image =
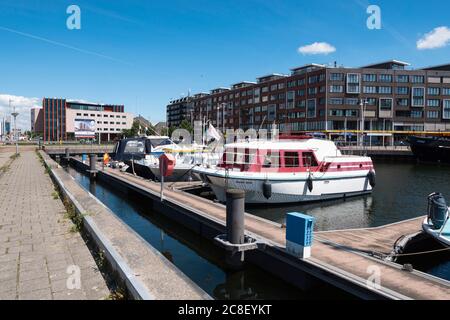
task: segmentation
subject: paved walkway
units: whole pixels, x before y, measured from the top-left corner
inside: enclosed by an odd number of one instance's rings
[[[102,276],[98,270],[92,255],[78,232],[71,232],[72,222],[65,217],[65,209],[60,199],[53,196],[54,188],[52,181],[40,163],[34,151],[22,151],[21,156],[12,163],[9,170],[0,177],[0,299],[88,299],[92,300],[103,299],[109,295],[109,291]]]

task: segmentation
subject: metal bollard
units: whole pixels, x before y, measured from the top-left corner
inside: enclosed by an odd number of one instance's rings
[[[90,163],[90,168],[89,172],[90,174],[90,178],[93,179],[96,177],[97,170],[96,168],[97,158],[97,154],[91,154],[89,155]]]
[[[235,244],[242,244],[245,242],[244,231],[245,231],[244,224],[245,198],[245,191],[236,189],[232,189],[226,191],[226,217],[227,239],[230,243]]]
[[[65,151],[65,156],[67,160],[70,156],[69,149],[69,148],[66,148]]]

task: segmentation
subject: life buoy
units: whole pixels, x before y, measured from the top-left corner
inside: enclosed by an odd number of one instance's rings
[[[369,183],[372,188],[375,187],[376,183],[376,175],[374,171],[373,170],[369,171],[369,172],[367,176],[368,176]]]
[[[272,195],[272,187],[271,183],[267,180],[263,182],[263,194],[266,199],[270,199]]]

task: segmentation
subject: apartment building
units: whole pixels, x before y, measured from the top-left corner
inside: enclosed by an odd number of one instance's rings
[[[418,69],[412,69],[408,63],[396,60],[382,62],[355,68],[311,64],[291,69],[290,75],[280,74],[271,74],[257,78],[255,82],[242,82],[234,84],[229,88],[219,88],[211,90],[209,94],[195,95],[188,102],[193,108],[191,121],[207,119],[220,129],[249,129],[268,128],[275,123],[282,132],[293,132],[316,131],[331,132],[335,130],[412,131],[450,131],[450,64]],[[176,105],[172,103],[167,106],[167,111]]]

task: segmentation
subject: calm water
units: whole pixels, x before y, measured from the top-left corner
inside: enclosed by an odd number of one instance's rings
[[[242,270],[237,272],[228,270],[224,264],[224,254],[216,246],[187,229],[149,210],[150,205],[140,197],[128,196],[100,183],[91,183],[88,177],[71,168],[66,168],[69,172],[80,184],[94,195],[143,238],[159,251],[192,280],[210,295],[217,299],[301,299],[334,297],[345,298],[343,293],[332,290],[320,291],[305,293],[260,269],[250,264]]]
[[[315,230],[330,230],[378,226],[420,216],[426,214],[428,194],[438,191],[444,194],[450,204],[450,166],[443,166],[409,163],[387,162],[376,162],[375,166],[377,177],[375,190],[370,195],[342,200],[300,205],[291,205],[280,207],[248,207],[247,211],[280,223],[284,222],[286,214],[290,212],[301,212],[316,217]]]
[[[441,192],[446,198],[450,205],[450,166],[427,164],[392,162],[376,162],[375,166],[377,177],[377,184],[372,194],[367,196],[344,200],[311,204],[268,208],[254,207],[248,207],[247,211],[274,221],[283,223],[287,212],[300,212],[308,214],[316,218],[315,230],[330,230],[367,227],[374,227],[424,215],[426,215],[427,205],[427,196],[433,192]],[[418,269],[450,281],[450,253],[445,253],[422,256],[410,262]],[[417,225],[417,230],[421,230],[421,225]]]

